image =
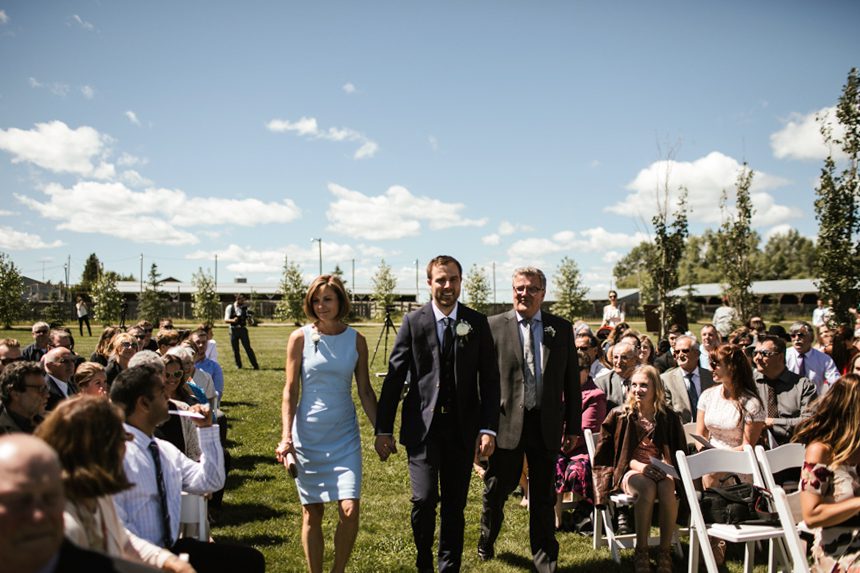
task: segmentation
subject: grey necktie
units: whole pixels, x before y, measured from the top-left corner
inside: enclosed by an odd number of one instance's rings
[[[525,328],[524,339],[524,348],[523,352],[525,365],[524,372],[524,400],[526,409],[530,410],[536,407],[537,403],[536,372],[535,364],[534,345],[531,320],[524,319],[522,322]]]

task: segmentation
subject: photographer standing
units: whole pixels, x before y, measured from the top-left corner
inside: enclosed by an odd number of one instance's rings
[[[254,371],[259,369],[255,354],[251,346],[247,329],[247,324],[249,315],[245,299],[243,294],[236,294],[234,303],[227,306],[225,314],[225,322],[230,325],[230,335],[231,343],[237,368],[241,369],[242,365],[239,347],[240,340]]]

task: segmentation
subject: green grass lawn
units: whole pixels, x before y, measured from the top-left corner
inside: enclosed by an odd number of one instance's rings
[[[262,326],[249,331],[261,367],[260,371],[235,369],[227,328],[216,328],[220,362],[225,371],[225,394],[222,407],[229,419],[229,448],[233,461],[222,511],[212,533],[214,538],[253,545],[265,554],[268,572],[279,573],[305,570],[301,539],[301,508],[294,483],[273,456],[281,431],[280,402],[284,379],[283,371],[285,346],[292,327]],[[360,408],[358,416],[364,449],[364,472],[360,531],[348,570],[360,572],[414,571],[415,554],[410,525],[410,492],[405,453],[402,449],[385,463],[380,462],[373,449],[373,430]],[[482,483],[473,475],[466,512],[464,571],[507,572],[530,570],[531,560],[529,548],[527,511],[518,506],[519,499],[512,498],[506,509],[505,524],[496,545],[497,559],[486,563],[478,561],[476,550],[479,528]],[[612,562],[607,549],[592,551],[591,539],[572,533],[559,533],[561,571],[607,572],[632,570],[632,552],[626,552],[620,566]],[[333,537],[337,513],[334,505],[328,505],[324,527],[327,565],[331,562]],[[378,393],[382,380],[373,374],[383,371],[387,360],[381,344],[378,355],[371,367],[371,378]],[[358,330],[366,336],[372,355],[381,331],[379,326],[359,326]],[[75,331],[77,352],[88,357],[97,340],[97,336],[80,338]],[[25,345],[32,341],[28,327],[0,332],[0,337],[16,337]],[[733,561],[731,569],[740,571],[741,563]],[[759,552],[759,562],[763,561],[765,552]],[[393,332],[389,341],[389,350],[395,336]]]

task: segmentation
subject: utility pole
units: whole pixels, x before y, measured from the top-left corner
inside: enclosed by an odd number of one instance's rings
[[[217,252],[214,256],[214,279],[216,294],[218,291],[218,256]]]
[[[143,290],[143,253],[141,253],[140,256],[140,293],[142,296]]]
[[[319,275],[322,275],[322,239],[320,238],[311,238],[311,242],[315,242],[314,241],[318,242],[319,250]]]
[[[492,269],[493,291],[493,300],[494,306],[497,302],[496,295],[496,266],[495,261],[493,261],[492,265]]]
[[[356,303],[355,302],[355,293],[356,289],[355,280],[355,260],[354,257],[351,261],[351,266],[352,268],[351,273],[352,289],[351,287],[352,299],[352,304]]]
[[[419,301],[419,260],[416,258],[414,262],[415,264],[415,279],[416,297],[415,301],[417,305]]]

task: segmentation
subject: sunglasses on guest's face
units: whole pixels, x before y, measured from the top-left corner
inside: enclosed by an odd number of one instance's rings
[[[762,349],[754,351],[754,355],[756,355],[760,356],[764,358],[768,358],[776,354],[777,354],[777,352],[772,350],[767,350]]]
[[[177,379],[181,379],[184,375],[183,369],[182,371],[181,369],[171,374],[167,373],[164,375],[167,377],[172,377]]]
[[[121,346],[126,349],[133,348],[137,348],[137,346],[135,343],[126,341],[121,343]]]

